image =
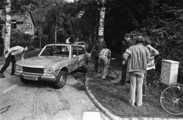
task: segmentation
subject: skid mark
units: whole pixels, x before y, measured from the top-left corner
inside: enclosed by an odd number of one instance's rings
[[[0,114],[1,114],[8,111],[11,106],[12,105],[8,105],[8,106],[1,108],[0,109]]]
[[[51,116],[50,116],[46,114],[45,114],[44,110],[45,112],[44,108],[45,109],[44,99],[42,99],[42,95],[44,91],[40,91],[42,90],[38,88],[37,89],[34,96],[32,110],[32,119],[35,120],[52,120]],[[47,97],[49,97],[48,95]]]

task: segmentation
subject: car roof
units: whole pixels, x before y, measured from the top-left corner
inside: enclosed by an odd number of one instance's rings
[[[61,43],[57,43],[55,44],[48,44],[45,46],[55,46],[53,45],[58,46],[71,46],[73,44]]]
[[[82,46],[80,45],[74,44],[62,43],[57,43],[55,44],[48,44],[45,46]]]

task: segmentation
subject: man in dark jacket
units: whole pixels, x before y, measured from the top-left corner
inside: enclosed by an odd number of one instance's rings
[[[126,50],[126,49],[135,44],[135,41],[130,38],[130,34],[126,34],[124,38],[125,40],[126,41],[122,41],[123,46],[122,53],[123,54]],[[127,67],[127,63],[123,64],[124,60],[123,58],[122,63],[122,71],[120,83],[121,85],[125,85],[126,76],[127,72],[126,71]]]
[[[98,72],[98,68],[99,56],[100,51],[104,48],[106,48],[106,44],[103,38],[104,37],[99,37],[99,39],[95,48],[95,72]]]

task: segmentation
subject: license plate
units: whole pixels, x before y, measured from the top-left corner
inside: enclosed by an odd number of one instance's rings
[[[37,81],[38,79],[38,77],[34,76],[24,76],[24,79]]]

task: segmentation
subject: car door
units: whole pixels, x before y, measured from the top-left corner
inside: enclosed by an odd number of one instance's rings
[[[72,58],[71,69],[72,71],[76,70],[78,67],[78,59],[79,59],[77,50],[77,46],[72,46],[72,51],[71,60]]]
[[[78,58],[79,56],[78,61],[79,67],[81,67],[85,65],[86,63],[86,59],[87,59],[86,55],[86,51],[85,50],[82,46],[77,46],[78,54]]]

